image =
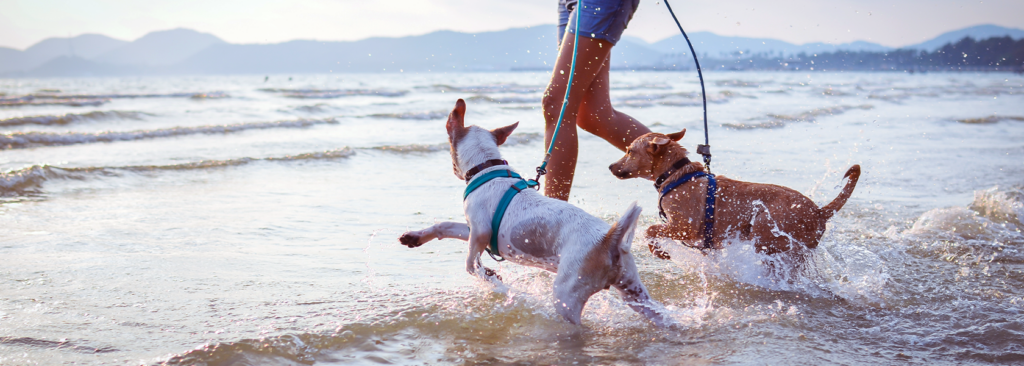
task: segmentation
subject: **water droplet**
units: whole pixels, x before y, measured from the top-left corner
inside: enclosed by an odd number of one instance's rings
[[[564,70],[560,70],[560,74],[564,74]]]

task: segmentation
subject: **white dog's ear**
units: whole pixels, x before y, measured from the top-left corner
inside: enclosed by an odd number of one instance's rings
[[[681,131],[676,133],[669,134],[667,135],[670,139],[674,141],[678,141],[682,139],[686,133],[686,129],[685,128]]]
[[[458,99],[454,108],[450,113],[446,124],[446,128],[450,135],[451,133],[457,129],[461,129],[464,128],[464,118],[466,109],[466,105],[463,99]]]
[[[492,130],[491,132],[494,136],[496,140],[497,145],[501,145],[505,143],[507,139],[517,127],[519,122],[517,122],[510,125]]]

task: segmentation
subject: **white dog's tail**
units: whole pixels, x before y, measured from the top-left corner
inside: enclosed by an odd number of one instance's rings
[[[606,239],[617,245],[618,249],[624,252],[629,252],[634,237],[637,224],[642,208],[638,206],[635,200],[627,209],[608,233]]]

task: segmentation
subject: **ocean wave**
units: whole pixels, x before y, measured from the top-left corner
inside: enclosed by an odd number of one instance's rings
[[[364,149],[401,153],[422,153],[429,152],[448,151],[450,148],[448,143],[443,143],[439,144],[416,144],[394,145],[379,146],[366,148]]]
[[[785,123],[781,121],[768,121],[764,122],[754,122],[746,123],[738,122],[726,123],[722,123],[721,126],[726,128],[740,130],[763,129],[781,128],[785,126]]]
[[[60,115],[43,115],[37,116],[17,117],[0,120],[0,127],[27,125],[31,124],[38,125],[64,125],[77,122],[89,120],[118,119],[123,119],[140,120],[149,113],[130,111],[94,111],[86,113],[68,113]]]
[[[449,150],[449,144],[447,142],[436,144],[419,144],[389,145],[355,148],[347,147],[331,150],[273,157],[256,158],[248,157],[220,160],[206,160],[166,165],[143,165],[96,167],[57,167],[49,165],[37,165],[17,170],[0,173],[0,197],[38,193],[38,188],[47,180],[62,178],[84,179],[87,175],[96,173],[115,174],[126,171],[131,172],[172,171],[212,169],[244,165],[258,161],[279,162],[311,160],[326,160],[351,157],[358,150],[373,150],[392,153],[406,154],[411,153],[431,153]],[[503,146],[512,146],[531,143],[542,140],[543,133],[519,133],[510,135]]]
[[[1015,121],[1024,121],[1024,117],[1016,116],[997,116],[993,115],[991,116],[976,118],[956,119],[957,122],[968,124],[988,124],[995,123],[1006,120]]]
[[[54,179],[85,179],[88,174],[117,174],[117,172],[139,172],[196,170],[211,169],[238,166],[260,161],[278,162],[316,160],[328,160],[351,157],[356,152],[348,146],[339,149],[275,157],[255,158],[246,157],[242,158],[219,160],[204,160],[179,164],[163,165],[143,165],[100,167],[83,167],[65,168],[48,165],[37,165],[17,170],[0,173],[0,196],[13,196],[39,193],[39,189],[46,181]]]
[[[830,116],[844,113],[847,111],[855,109],[868,110],[875,108],[871,105],[862,105],[856,106],[842,105],[838,106],[819,108],[792,115],[778,114],[767,114],[768,120],[763,120],[755,119],[748,122],[740,122],[722,123],[721,126],[732,129],[742,130],[757,129],[767,129],[784,127],[788,122],[812,122],[816,121],[818,117],[827,115]]]
[[[777,114],[768,114],[768,117],[775,121],[790,122],[814,122],[818,116],[833,115],[841,114],[854,109],[869,110],[875,108],[871,105],[864,104],[866,105],[853,106],[845,105],[829,107],[819,108],[793,115]]]
[[[932,209],[922,214],[904,234],[909,236],[931,241],[959,239],[989,244],[993,242],[1020,241],[1024,243],[1024,192],[1024,186],[1015,186],[1011,187],[995,187],[975,192],[975,198],[969,206],[957,206]]]
[[[314,114],[325,113],[334,108],[328,104],[320,103],[313,105],[297,106],[289,110],[281,110],[284,112],[297,112],[310,114]]]
[[[761,86],[761,84],[755,82],[738,80],[719,80],[715,82],[716,86],[740,87],[757,88]]]
[[[635,107],[645,107],[658,105],[663,106],[699,106],[703,105],[703,99],[700,93],[694,92],[678,92],[672,93],[637,94],[633,95],[619,96],[612,99],[619,105]],[[723,92],[707,95],[707,102],[711,104],[720,104],[725,103],[736,97],[743,96],[737,93],[729,91],[721,91]]]
[[[499,84],[490,84],[474,86],[465,86],[459,87],[442,84],[436,84],[431,86],[432,89],[440,91],[470,93],[479,94],[502,93],[524,94],[539,93],[544,90],[544,86],[534,86],[522,85],[514,83],[503,83]]]
[[[363,149],[399,153],[424,153],[446,151],[450,151],[450,146],[448,142],[436,144],[412,144],[379,146],[362,148]],[[508,137],[502,146],[514,146],[523,144],[527,144],[542,140],[543,133],[517,133]]]
[[[465,99],[468,101],[475,102],[483,102],[499,104],[541,104],[541,97],[532,98],[534,97],[492,97],[484,95],[475,95]]]
[[[221,92],[184,92],[178,93],[134,94],[74,94],[52,93],[40,93],[27,95],[7,97],[8,96],[0,96],[0,107],[22,106],[33,105],[58,105],[81,106],[97,106],[108,102],[112,99],[162,98],[216,99],[229,97],[228,94]]]
[[[55,341],[26,337],[0,337],[0,344],[17,345],[28,346],[33,347],[77,352],[91,354],[115,352],[121,351],[111,347],[88,344],[82,344],[82,342],[72,342],[65,340]]]
[[[901,245],[910,254],[938,259],[953,266],[950,275],[958,280],[969,279],[986,280],[991,278],[991,271],[1006,265],[1018,266],[1024,263],[1024,252],[1019,250],[1024,244],[1024,199],[1024,186],[1017,185],[1012,187],[995,187],[975,192],[975,197],[971,205],[935,208],[920,215],[910,228],[897,237],[906,242]]]
[[[67,176],[66,170],[46,165],[41,166],[34,166],[15,171],[0,173],[0,196],[21,195],[38,193],[38,189],[45,180]]]
[[[373,96],[398,97],[406,95],[409,92],[402,90],[376,89],[296,89],[274,88],[263,88],[258,90],[263,92],[276,93],[288,98],[311,99],[331,99],[354,96]]]
[[[448,112],[443,110],[438,111],[411,112],[389,113],[381,113],[368,115],[367,117],[374,118],[401,119],[414,120],[435,120],[444,119],[448,116]]]
[[[15,149],[42,146],[58,146],[89,143],[136,140],[198,134],[208,134],[229,133],[257,129],[284,128],[301,128],[321,124],[331,124],[338,123],[334,118],[315,120],[305,119],[293,121],[261,122],[257,123],[241,123],[237,124],[189,127],[178,127],[165,129],[132,131],[124,132],[110,131],[94,133],[67,132],[61,133],[29,132],[22,132],[6,134],[0,134],[0,150],[7,149]]]
[[[111,101],[108,99],[90,99],[68,98],[52,98],[38,99],[30,97],[18,97],[14,98],[0,98],[0,107],[38,106],[57,105],[62,105],[79,107],[84,106],[98,106]]]
[[[612,85],[611,88],[613,90],[648,90],[652,89],[659,90],[671,90],[672,88],[669,84],[657,83],[652,84],[648,83],[649,84],[625,85]]]

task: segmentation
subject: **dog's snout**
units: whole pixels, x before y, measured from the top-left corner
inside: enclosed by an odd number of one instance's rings
[[[609,166],[609,169],[613,175],[621,179],[623,179],[630,178],[630,174],[622,169],[620,168],[618,163],[614,163]]]

